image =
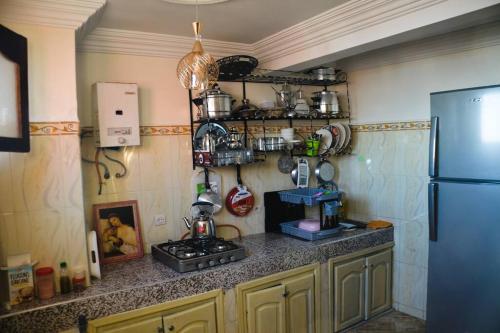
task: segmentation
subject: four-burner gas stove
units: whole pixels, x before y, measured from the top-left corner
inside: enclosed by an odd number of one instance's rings
[[[152,246],[152,256],[173,269],[181,273],[210,267],[240,260],[246,257],[244,248],[237,245],[230,241],[227,241],[221,238],[214,238],[209,240],[191,239],[176,241],[171,241]]]

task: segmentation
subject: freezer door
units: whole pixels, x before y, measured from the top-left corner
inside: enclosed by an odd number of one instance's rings
[[[434,191],[434,203],[430,201],[429,209],[435,212],[434,222],[437,229],[436,240],[429,242],[429,258],[427,312],[427,333],[451,332],[456,333],[477,333],[500,332],[500,184],[490,184],[438,182],[430,184],[430,190]]]
[[[429,173],[431,177],[479,180],[500,180],[500,86],[438,93],[431,94],[431,108],[432,124],[429,154]]]

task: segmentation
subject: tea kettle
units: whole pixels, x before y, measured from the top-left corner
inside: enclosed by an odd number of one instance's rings
[[[271,86],[272,88],[275,92],[278,106],[286,108],[288,110],[293,110],[295,106],[292,103],[293,92],[291,90],[289,85],[285,82],[279,91],[275,88]]]
[[[214,211],[213,204],[206,202],[196,202],[192,204],[191,211],[191,219],[184,217],[183,219],[187,229],[191,231],[191,239],[210,239],[216,237],[216,230],[215,223],[212,217]]]
[[[224,138],[222,137],[217,137],[209,132],[206,132],[202,139],[201,146],[203,151],[213,153],[216,151],[217,146],[218,146],[222,143],[224,143]]]
[[[220,138],[222,142],[223,143],[224,143],[228,149],[238,149],[242,148],[243,144],[242,142],[243,140],[243,135],[238,132],[236,128],[232,127],[226,135]]]

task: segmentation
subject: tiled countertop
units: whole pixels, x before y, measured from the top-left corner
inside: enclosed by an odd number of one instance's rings
[[[48,301],[35,301],[15,306],[8,312],[0,312],[0,332],[55,332],[76,326],[78,315],[85,315],[89,320],[113,314],[156,304],[221,288],[229,289],[242,282],[316,262],[325,262],[330,258],[393,241],[393,228],[373,231],[361,229],[345,232],[336,237],[312,242],[304,241],[279,234],[260,234],[243,237],[242,241],[235,241],[246,248],[248,257],[240,261],[199,271],[184,273],[178,273],[147,255],[142,259],[103,266],[101,280],[93,280],[92,286],[81,293],[72,293],[68,295],[60,295]]]

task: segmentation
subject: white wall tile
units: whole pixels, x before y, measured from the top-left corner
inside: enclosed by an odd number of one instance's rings
[[[398,303],[401,305],[409,306],[423,311],[426,307],[427,274],[427,269],[419,266],[405,264],[400,262],[399,267],[398,280],[399,284],[398,293]]]
[[[18,154],[11,154],[11,166],[13,189],[12,193],[14,200],[14,204],[16,212],[27,211],[32,211],[44,209],[60,209],[64,207],[63,173],[62,160],[62,154],[60,140],[60,136],[41,136],[31,138],[31,151],[28,153]]]
[[[69,265],[83,265],[87,269],[86,243],[81,180],[80,153],[80,144],[77,136],[67,135],[59,136],[37,136],[31,137],[31,152],[10,154],[10,166],[5,165],[5,154],[0,154],[0,164],[1,174],[11,174],[10,181],[12,186],[8,193],[12,204],[6,199],[7,205],[11,205],[12,212],[0,214],[0,257],[3,262],[7,256],[22,253],[31,253],[32,258],[39,261],[41,265],[46,265],[57,268],[61,260],[67,261]],[[10,183],[4,178],[0,177],[0,183]]]
[[[14,212],[14,206],[12,192],[12,182],[10,162],[10,153],[4,152],[0,152],[0,206],[0,213],[10,213]]]
[[[426,268],[428,264],[428,229],[427,216],[426,216],[410,221],[406,221],[399,226],[398,235],[398,260],[406,264],[415,265]]]

